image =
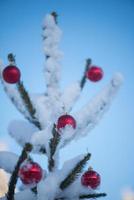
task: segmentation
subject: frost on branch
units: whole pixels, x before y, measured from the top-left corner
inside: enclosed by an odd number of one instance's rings
[[[0,151],[0,168],[4,169],[6,172],[11,173],[12,173],[14,169],[16,164],[19,157],[14,153],[13,153],[6,151]]]
[[[102,118],[102,117],[108,109],[114,97],[118,91],[122,82],[123,78],[121,74],[118,73],[114,75],[110,83],[96,96],[83,107],[80,111],[75,114],[76,116],[77,124],[77,128],[76,132],[79,134],[74,134],[74,137],[77,138],[84,136],[94,128]]]
[[[62,54],[58,47],[61,36],[61,31],[57,25],[55,19],[53,15],[51,14],[52,15],[47,15],[44,22],[43,29],[44,47],[44,52],[46,56],[45,71],[45,76],[47,87],[47,93],[50,97],[50,100],[54,98],[54,99],[58,98],[59,94],[59,89],[60,71],[61,71],[60,66],[60,60],[62,56]]]

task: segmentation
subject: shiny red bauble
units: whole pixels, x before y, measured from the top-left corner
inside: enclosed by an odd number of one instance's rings
[[[76,121],[71,115],[65,114],[67,115],[63,115],[59,117],[57,124],[57,129],[63,128],[67,125],[69,125],[73,127],[75,130],[76,126]]]
[[[102,68],[101,68],[97,66],[90,66],[86,74],[86,77],[91,81],[95,82],[100,81],[103,77],[103,73],[104,75]]]
[[[2,73],[4,81],[8,83],[13,84],[19,82],[21,74],[19,68],[18,68],[15,66],[9,66],[11,65],[7,66],[3,71],[3,75]]]
[[[43,175],[43,171],[41,167],[40,167],[38,163],[32,162],[28,163],[26,163],[21,166],[19,172],[19,177],[23,183],[24,184],[37,184],[42,179]]]
[[[100,175],[95,171],[93,170],[89,170],[87,171],[83,174],[81,178],[81,182],[83,186],[89,187],[93,189],[95,189],[100,185],[101,179]]]

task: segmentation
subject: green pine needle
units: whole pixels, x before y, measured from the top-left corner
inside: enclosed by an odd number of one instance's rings
[[[89,195],[85,194],[79,196],[80,199],[93,198],[105,197],[106,195],[106,193],[95,193],[93,194],[87,194]]]
[[[35,117],[36,110],[35,109],[32,103],[28,93],[25,88],[22,82],[18,82],[17,84],[17,88],[24,103],[26,108],[27,108],[27,110],[29,113],[32,119],[33,120],[29,119],[30,121],[31,122],[37,127],[40,129],[41,129],[41,126],[39,122]]]
[[[63,191],[65,189],[71,184],[72,184],[82,171],[82,170],[89,159],[90,159],[91,155],[89,152],[82,160],[78,162],[74,168],[62,182],[61,181],[60,187]]]
[[[52,171],[55,165],[55,159],[54,161],[53,157],[56,151],[58,145],[60,141],[60,134],[57,132],[56,127],[56,126],[55,123],[52,131],[53,137],[51,139],[49,144],[50,148],[50,155],[49,164],[48,169],[49,167],[49,171]]]

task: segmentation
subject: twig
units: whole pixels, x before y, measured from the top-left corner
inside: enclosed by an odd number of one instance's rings
[[[87,59],[86,61],[86,65],[84,73],[82,78],[80,82],[80,86],[82,90],[83,89],[86,82],[86,74],[89,68],[89,66],[90,66],[92,61],[90,60],[92,59]]]
[[[71,184],[72,184],[81,172],[85,165],[88,160],[90,159],[91,155],[89,152],[82,160],[78,162],[76,166],[74,168],[62,182],[61,181],[60,187],[63,191],[65,189]]]
[[[105,193],[95,193],[93,194],[87,194],[89,195],[85,194],[79,196],[80,199],[93,198],[105,197],[107,194]]]
[[[24,103],[26,108],[27,108],[28,111],[32,119],[29,119],[31,123],[32,123],[37,127],[40,129],[41,129],[41,126],[39,122],[36,118],[35,115],[36,111],[32,103],[27,91],[26,90],[22,82],[20,80],[17,84],[17,88]]]
[[[52,171],[55,165],[55,161],[53,157],[56,151],[56,149],[59,143],[60,139],[60,134],[58,133],[56,129],[56,126],[55,123],[52,131],[53,135],[53,138],[50,139],[49,148],[50,146],[50,153],[49,166],[48,165],[49,171]]]
[[[7,200],[14,200],[15,187],[16,187],[17,182],[18,178],[18,174],[20,167],[20,166],[24,160],[28,157],[28,153],[32,151],[32,145],[30,143],[26,143],[24,148],[23,149],[21,154],[16,165],[14,170],[12,174],[9,182],[9,186],[8,191],[6,197],[7,195]]]

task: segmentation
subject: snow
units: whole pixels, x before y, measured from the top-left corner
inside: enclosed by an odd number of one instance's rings
[[[32,124],[26,121],[22,120],[15,120],[11,121],[8,127],[8,131],[12,138],[13,137],[19,145],[23,146],[26,144],[24,143],[30,142],[32,136],[38,129]]]
[[[62,99],[65,112],[69,112],[73,106],[75,102],[76,102],[80,95],[81,90],[80,85],[80,84],[78,81],[72,84],[67,88],[66,88],[61,97],[61,99]]]
[[[48,142],[52,137],[52,125],[49,126],[49,124],[46,128],[46,129],[39,131],[35,132],[31,138],[30,143],[33,144],[34,148],[34,151],[38,152],[41,147],[45,147],[46,151],[47,151],[47,155],[49,155],[49,142]]]
[[[18,156],[14,153],[13,153],[6,151],[0,151],[0,168],[4,169],[6,172],[11,173],[12,173],[18,160],[19,156]]]
[[[50,173],[48,177],[45,177],[47,178],[43,181],[41,181],[38,185],[38,189],[37,187],[38,193],[38,200],[44,200],[44,196],[45,198],[45,200],[54,200],[55,197],[55,195],[56,197],[59,192],[59,174],[54,173]]]
[[[116,74],[115,74],[109,84],[96,96],[85,105],[81,110],[74,114],[75,117],[77,122],[77,131],[76,129],[77,134],[74,135],[75,139],[77,139],[87,135],[98,123],[102,118],[102,117],[108,110],[108,109],[110,106],[122,83],[123,79],[122,75],[118,73]]]
[[[28,189],[29,190],[26,190],[19,192],[15,194],[15,200],[37,200],[36,196],[32,191]],[[7,200],[7,198],[5,197],[1,198],[0,199],[1,200]]]
[[[79,185],[79,189],[80,187],[80,183],[76,183],[78,184],[73,187],[74,188],[70,187],[68,188],[68,192],[67,190],[63,191],[59,189],[59,186],[60,184],[66,177],[70,172],[76,165],[78,162],[82,160],[85,156],[86,155],[82,154],[74,158],[69,160],[70,161],[66,161],[61,169],[56,171],[53,173],[49,173],[45,180],[40,182],[38,185],[38,200],[44,200],[44,196],[45,196],[45,200],[53,200],[55,196],[56,197],[63,197],[66,193],[67,197],[71,197],[70,193],[71,194],[73,194],[73,196],[77,196],[79,191],[78,190],[77,186]],[[87,191],[84,187],[81,191],[84,192],[86,192],[85,191],[89,193],[90,192],[89,188]]]
[[[48,15],[45,17],[44,26],[43,24],[44,30],[43,30],[44,44],[44,52],[46,56],[49,56],[49,58],[47,58],[45,65],[45,76],[47,87],[47,93],[50,97],[50,102],[52,97],[53,100],[53,97],[56,98],[59,96],[59,89],[60,71],[60,61],[62,57],[62,53],[59,49],[59,44],[62,32],[61,31],[55,22],[55,20],[53,16],[52,15]]]

